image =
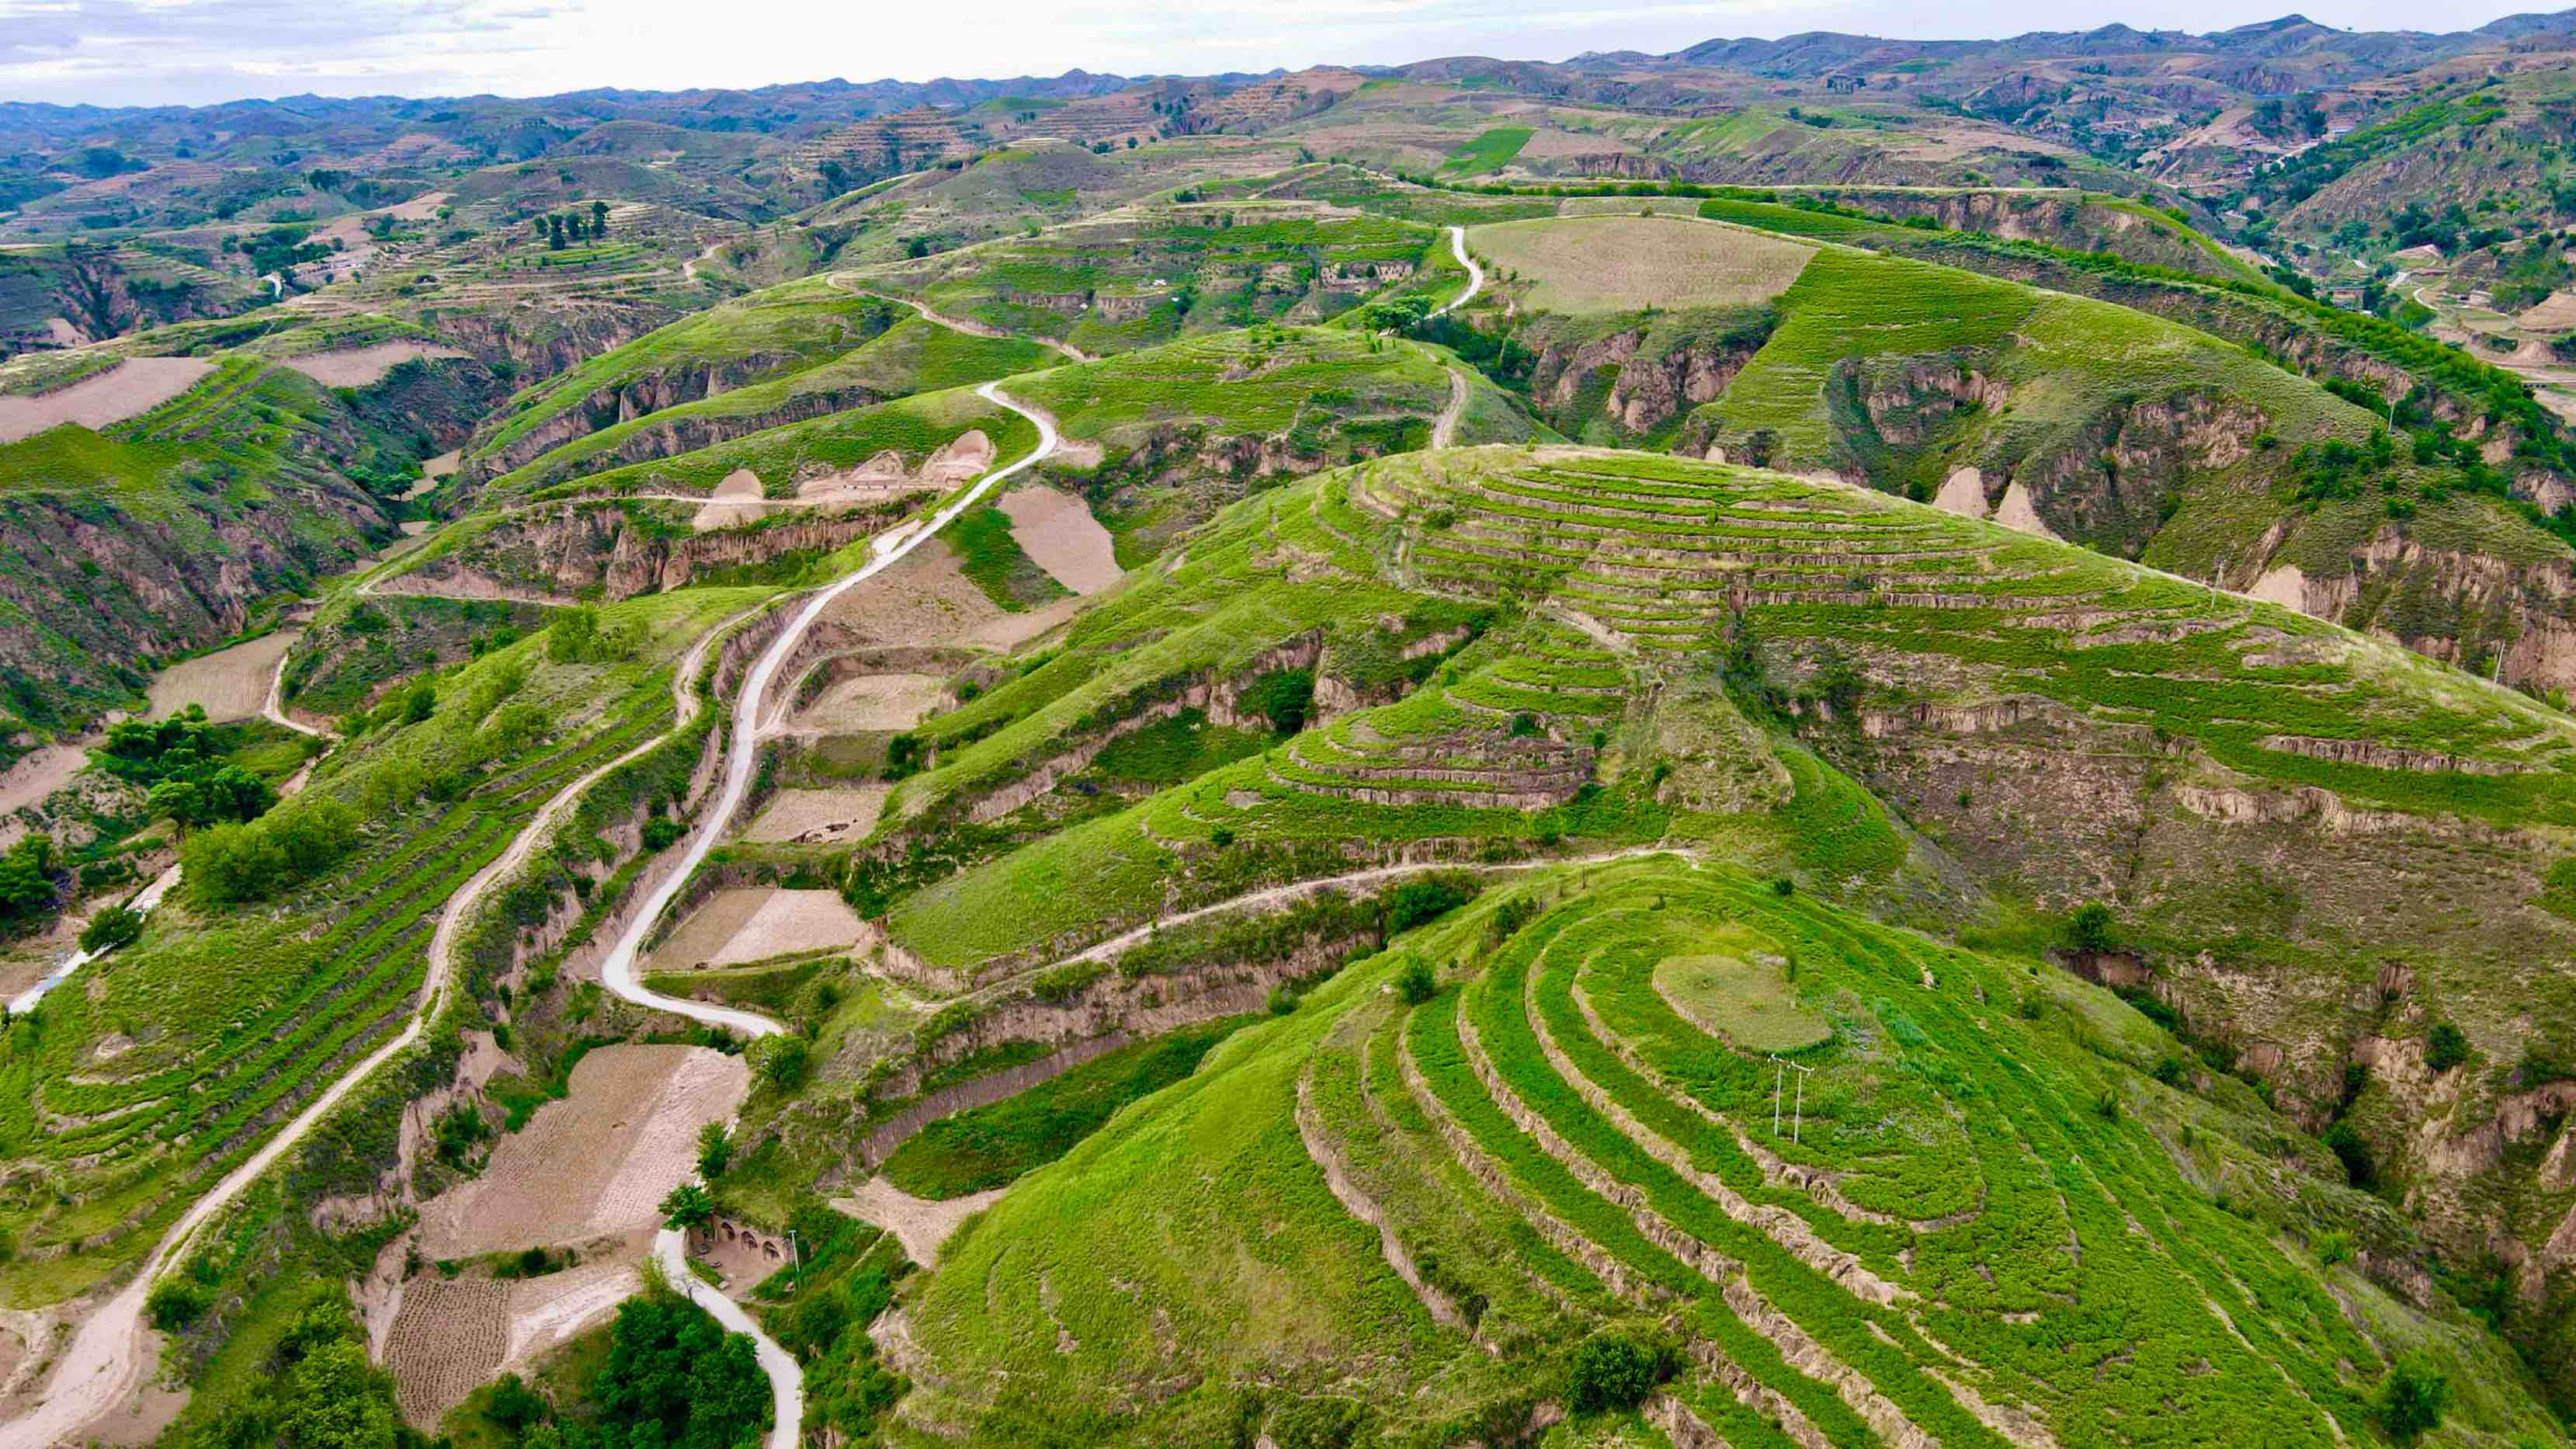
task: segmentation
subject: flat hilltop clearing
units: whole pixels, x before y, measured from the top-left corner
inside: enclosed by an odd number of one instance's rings
[[[1527,283],[1527,306],[1570,315],[1641,310],[1736,306],[1768,300],[1791,286],[1814,253],[1814,248],[1758,232],[1702,224],[1683,218],[1630,214],[1503,222],[1471,228],[1466,236],[1471,251],[1502,269],[1508,280]]]
[[[2191,1439],[2326,1447],[2370,1432],[2369,1390],[2397,1354],[2428,1354],[2462,1389],[2452,1424],[2475,1434],[2550,1433],[2524,1374],[2452,1309],[2424,1314],[2310,1250],[2349,1193],[2317,1149],[2288,1151],[2242,1083],[2202,1098],[2154,1079],[2172,1040],[2106,992],[2018,963],[1939,945],[1722,869],[1641,863],[1534,875],[1348,969],[1287,1017],[1242,1029],[1200,1067],[1021,1183],[948,1242],[907,1326],[925,1358],[894,1425],[901,1443],[949,1423],[988,1443],[1197,1441],[1233,1423],[1363,1425],[1380,1434],[1456,1432],[1555,1393],[1577,1345],[1603,1332],[1676,1350],[1649,1415],[1702,1424],[1731,1443],[2093,1444]],[[1774,1063],[1704,1034],[1659,996],[1655,963],[1757,931],[1795,963],[1794,995],[1831,1030],[1792,1058],[1808,1071],[1803,1107],[1773,1132]],[[2312,1207],[2304,1235],[2240,1218],[2210,1186],[2247,1172],[2288,1172]],[[1578,1417],[1585,1441],[1623,1419]]]
[[[324,757],[305,791],[252,825],[198,831],[185,851],[188,887],[150,916],[144,935],[11,1024],[0,1048],[0,1156],[42,1164],[64,1191],[0,1193],[0,1223],[20,1249],[0,1271],[0,1300],[15,1308],[57,1302],[132,1264],[203,1187],[258,1148],[280,1121],[403,1023],[413,1008],[442,906],[565,784],[670,726],[673,662],[705,630],[766,592],[708,589],[632,601],[602,610],[602,625],[620,644],[593,661],[551,661],[542,636],[500,649],[416,685],[428,712],[414,719],[410,690],[366,718],[364,731]]]

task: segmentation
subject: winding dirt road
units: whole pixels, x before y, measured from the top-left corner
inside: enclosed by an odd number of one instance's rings
[[[1468,285],[1457,297],[1428,314],[1431,318],[1444,315],[1473,299],[1481,289],[1486,277],[1481,267],[1468,252],[1464,240],[1464,227],[1459,225],[1448,226],[1454,258],[1469,272]]]

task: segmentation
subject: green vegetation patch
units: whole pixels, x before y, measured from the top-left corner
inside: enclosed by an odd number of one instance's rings
[[[936,1199],[960,1197],[1006,1185],[1034,1168],[1057,1160],[1130,1104],[1189,1076],[1216,1045],[1258,1016],[1226,1018],[1118,1048],[1003,1101],[932,1122],[898,1149],[881,1167],[888,1180],[914,1196]]]

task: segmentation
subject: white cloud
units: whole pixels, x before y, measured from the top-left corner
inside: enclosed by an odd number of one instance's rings
[[[1075,9],[1055,0],[983,0],[949,7],[896,0],[728,0],[718,7],[684,0],[0,0],[0,99],[160,105],[291,94],[543,94],[598,86],[649,89],[755,85],[827,78],[1053,75],[1072,68],[1133,74],[1255,70],[1325,63],[1390,63],[1463,53],[1548,61],[1590,49],[1669,50],[1714,37],[1834,29],[1928,37],[2090,27],[2117,19],[2144,28],[2210,29],[2268,17],[2224,0],[2090,0],[2080,11],[2040,0],[2006,0],[1969,11],[1893,10],[1844,0],[1131,0],[1115,9]],[[2319,21],[2361,28],[2475,24],[2522,7],[2509,0],[2475,0],[2438,17],[2401,0],[2351,0],[2307,11]]]

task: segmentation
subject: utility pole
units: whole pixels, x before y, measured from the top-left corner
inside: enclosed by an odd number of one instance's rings
[[[1801,1073],[1800,1084],[1795,1095],[1795,1104],[1792,1111],[1792,1144],[1799,1143],[1802,1127],[1804,1078],[1814,1070],[1774,1055],[1770,1059],[1774,1061],[1778,1069],[1775,1073],[1775,1096],[1773,1134],[1776,1140],[1785,1090],[1785,1072],[1793,1068]]]

